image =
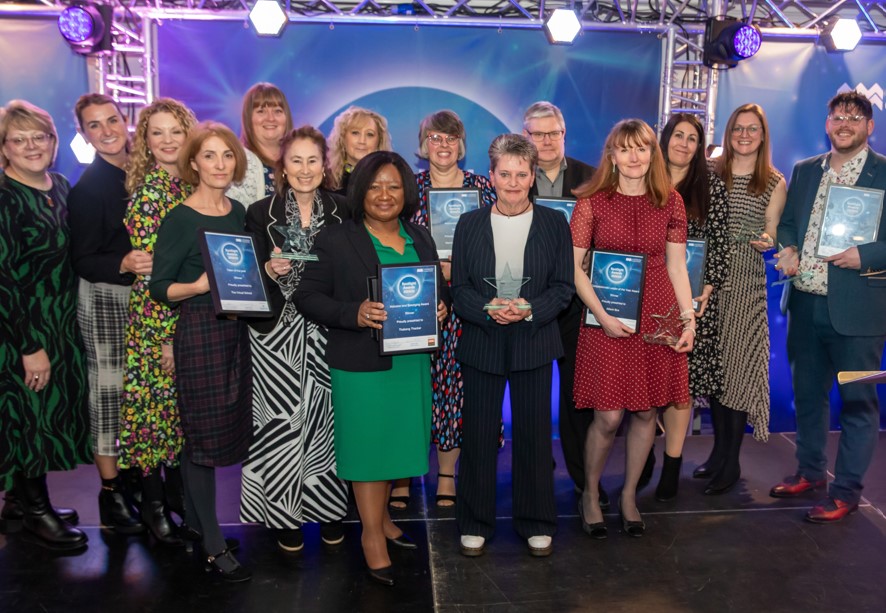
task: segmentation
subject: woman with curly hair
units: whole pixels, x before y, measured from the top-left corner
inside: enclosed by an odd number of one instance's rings
[[[126,334],[126,362],[120,433],[119,468],[140,468],[142,476],[141,518],[159,542],[174,545],[181,544],[175,525],[169,515],[170,509],[184,517],[179,461],[183,440],[174,379],[173,336],[178,314],[168,306],[154,300],[147,290],[151,274],[140,274],[133,285],[129,303],[129,318]],[[124,220],[134,249],[153,254],[159,228],[166,215],[188,197],[192,189],[180,179],[177,160],[189,132],[196,122],[193,112],[181,103],[170,98],[160,98],[141,111],[136,128],[132,153],[127,170],[126,188],[132,197]],[[161,467],[165,475],[168,492],[165,496]]]
[[[371,110],[355,106],[351,106],[336,117],[328,142],[332,175],[332,186],[336,193],[346,195],[350,175],[355,165],[366,155],[375,151],[388,151],[393,148],[385,117]]]

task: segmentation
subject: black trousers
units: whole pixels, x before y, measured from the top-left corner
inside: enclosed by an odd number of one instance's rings
[[[578,338],[585,307],[579,298],[575,296],[569,306],[559,315],[558,320],[564,352],[563,357],[558,361],[559,379],[559,432],[567,472],[579,490],[585,490],[584,449],[587,431],[594,417],[594,410],[576,410],[573,393],[574,383],[575,360]]]
[[[513,439],[512,445],[513,521],[515,530],[523,538],[540,535],[553,535],[556,530],[551,435],[551,404],[552,364],[528,371],[511,372],[508,376],[487,373],[462,364],[464,394],[462,411],[463,425],[463,439],[459,467],[459,491],[456,508],[456,517],[460,533],[490,538],[495,530],[496,480],[499,431],[505,387],[509,382],[512,413]]]

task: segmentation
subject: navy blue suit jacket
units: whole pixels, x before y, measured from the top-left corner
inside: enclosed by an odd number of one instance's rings
[[[496,289],[483,279],[495,277],[495,257],[490,208],[479,209],[461,216],[455,231],[452,258],[452,286],[453,306],[463,323],[463,331],[458,343],[457,356],[460,362],[489,373],[504,375],[511,371],[528,370],[540,367],[561,357],[563,350],[556,318],[569,302],[574,292],[572,243],[568,223],[561,212],[541,206],[533,208],[533,218],[525,247],[523,276],[531,279],[522,287],[520,296],[531,304],[533,321],[502,325],[489,318],[482,307],[495,297]]]
[[[886,279],[874,279],[861,276],[859,272],[886,271],[886,215],[882,215],[880,223],[877,241],[859,246],[858,250],[861,260],[861,270],[844,269],[828,264],[828,309],[832,324],[838,333],[850,336],[877,336],[886,334]],[[822,163],[825,155],[820,155],[798,162],[793,169],[785,207],[777,231],[778,242],[784,245],[795,245],[801,253],[815,197],[823,174]],[[886,157],[871,151],[855,185],[861,187],[886,190]],[[782,302],[783,312],[788,302],[787,294]]]

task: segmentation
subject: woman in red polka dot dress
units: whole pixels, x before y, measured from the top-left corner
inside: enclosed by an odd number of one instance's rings
[[[625,479],[620,501],[623,530],[630,536],[641,537],[646,529],[636,505],[636,486],[654,438],[656,407],[689,405],[687,352],[693,348],[695,325],[690,285],[685,261],[686,217],[683,201],[670,184],[663,157],[652,129],[641,120],[629,119],[617,123],[608,136],[599,168],[591,181],[576,190],[577,200],[571,223],[576,267],[575,282],[578,294],[602,326],[581,328],[576,358],[574,395],[576,407],[598,411],[587,435],[585,450],[586,487],[578,505],[584,529],[593,538],[606,538],[607,532],[598,498],[598,484],[618,428],[626,411],[632,414],[627,440]],[[588,251],[595,249],[646,254],[647,258],[639,330],[633,330],[605,312],[581,266]],[[683,319],[679,340],[673,346],[644,342],[644,335],[653,335],[659,327],[652,315],[670,313]]]

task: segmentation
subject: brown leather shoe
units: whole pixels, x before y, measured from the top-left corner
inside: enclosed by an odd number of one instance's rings
[[[827,483],[826,479],[811,481],[796,473],[795,475],[787,477],[781,482],[772,487],[770,491],[770,496],[777,498],[789,498],[798,496],[803,493],[809,491],[825,486]]]
[[[858,510],[858,503],[851,503],[830,497],[827,497],[815,505],[812,509],[808,511],[805,517],[806,521],[813,523],[825,524],[838,522],[848,515]]]

